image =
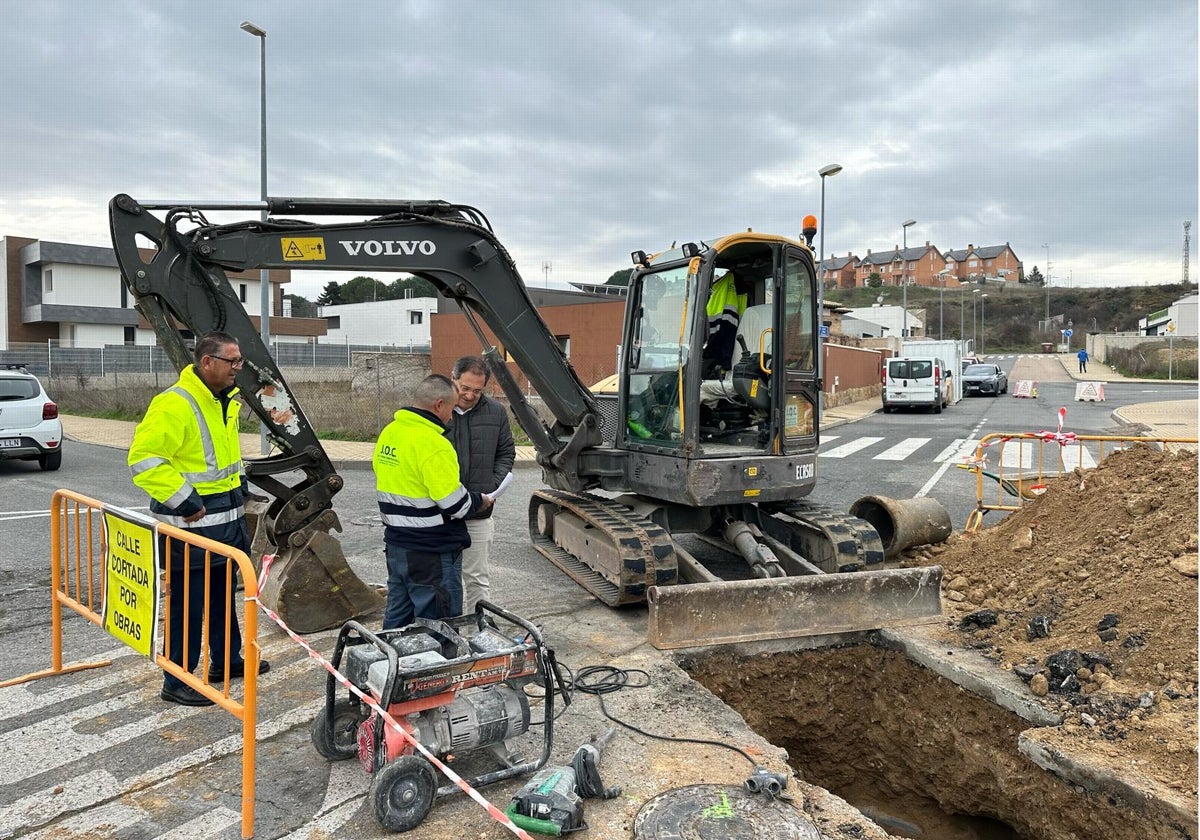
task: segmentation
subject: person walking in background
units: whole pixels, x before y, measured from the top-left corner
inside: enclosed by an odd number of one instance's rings
[[[1085,348],[1081,348],[1077,355],[1080,373],[1087,373],[1087,364],[1089,360],[1089,355]]]
[[[467,516],[488,510],[493,502],[490,496],[468,490],[458,479],[457,455],[444,434],[458,398],[455,386],[446,376],[434,374],[425,378],[417,387],[410,406],[398,410],[378,438],[372,460],[376,481],[378,503],[384,527],[385,551],[388,574],[387,593],[382,628],[386,630],[407,626],[417,617],[436,619],[458,616],[462,611],[462,551],[472,543],[464,521]]]
[[[457,360],[452,370],[452,380],[457,390],[457,400],[447,434],[457,454],[460,480],[468,490],[488,494],[494,493],[511,473],[515,460],[515,446],[508,415],[504,407],[483,392],[491,376],[483,359],[477,356],[466,356]],[[473,613],[478,600],[490,600],[490,549],[494,536],[493,507],[466,517],[465,521],[471,544],[462,552],[463,613]]]
[[[199,338],[193,351],[194,362],[183,369],[176,383],[153,399],[137,428],[127,458],[133,482],[150,496],[150,513],[159,520],[250,553],[250,540],[244,516],[245,476],[240,453],[235,378],[243,363],[237,340],[224,332],[209,332]],[[167,650],[169,660],[189,672],[194,671],[201,654],[206,587],[208,591],[209,681],[224,680],[227,664],[230,679],[243,677],[245,668],[238,617],[233,608],[233,587],[227,585],[227,557],[212,553],[207,576],[203,551],[193,550],[179,540],[172,540],[169,558],[160,537],[160,561],[168,570],[167,593],[169,612]],[[166,701],[188,706],[209,706],[214,702],[167,671],[160,695]],[[268,672],[269,662],[259,661],[258,673]],[[227,614],[229,662],[225,663]],[[184,651],[185,621],[187,646]]]

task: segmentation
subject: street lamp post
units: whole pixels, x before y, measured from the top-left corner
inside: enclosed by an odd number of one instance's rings
[[[820,333],[824,315],[823,305],[824,301],[825,278],[824,255],[824,233],[826,225],[825,212],[825,179],[842,171],[842,166],[838,164],[831,164],[821,168],[818,172],[821,179],[821,213],[819,222],[820,228],[820,250],[818,266],[818,284],[817,305],[818,331],[816,347],[817,351],[817,372],[818,380],[823,379],[824,369],[824,361],[823,344]]]
[[[973,290],[973,304],[972,308],[973,312],[973,322],[972,343],[977,353],[979,345],[978,337],[977,296],[981,294],[980,290],[977,288]]]
[[[988,296],[985,292],[980,299],[980,331],[979,352],[980,356],[984,355],[986,343],[986,300]]]
[[[944,269],[936,275],[940,279],[939,294],[939,340],[944,340],[944,293],[946,277],[950,269]]]
[[[825,179],[839,173],[843,167],[838,164],[830,164],[820,169],[818,173],[821,179],[821,206],[820,229],[820,249],[819,262],[820,284],[822,292],[820,296],[823,303],[823,292],[825,279],[824,254],[824,234],[826,225],[825,210]]]
[[[960,340],[963,344],[965,349],[965,286],[960,282]]]
[[[1050,293],[1051,271],[1048,243],[1043,245],[1046,252],[1046,273],[1044,279],[1044,283],[1046,291],[1045,316],[1045,329],[1050,330]]]
[[[266,31],[249,21],[243,21],[239,28],[260,40],[260,197],[263,204],[261,219],[265,222],[269,215],[266,207],[267,195],[266,63],[265,51]],[[270,353],[270,329],[269,324],[272,300],[269,270],[264,268],[260,272],[260,332],[262,341],[268,353]],[[264,456],[269,453],[269,445],[266,424],[260,426],[260,442],[261,452]]]
[[[911,219],[902,223],[903,248],[902,257],[903,262],[902,266],[901,281],[903,285],[902,306],[903,310],[902,333],[902,339],[908,337],[907,318],[907,251],[907,229],[916,223],[916,220]]]

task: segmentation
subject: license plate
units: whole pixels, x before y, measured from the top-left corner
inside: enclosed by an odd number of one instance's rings
[[[0,448],[18,448],[23,444],[20,438],[0,438]]]

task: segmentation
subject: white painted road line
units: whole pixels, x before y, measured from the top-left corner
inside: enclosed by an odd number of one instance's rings
[[[218,807],[208,812],[158,836],[155,840],[191,840],[195,838],[220,836],[227,829],[240,825],[242,815],[225,807]]]
[[[843,458],[868,447],[884,439],[881,437],[863,437],[858,439],[834,448],[826,452],[822,452],[818,453],[818,457],[827,458]]]
[[[137,722],[105,730],[94,719],[120,709],[146,709],[146,691],[136,689],[76,711],[43,720],[36,724],[0,734],[0,754],[6,755],[4,784],[11,784],[77,761],[86,761],[101,751],[148,735],[161,727],[168,727],[189,716],[214,713],[210,708],[188,708],[163,704],[162,711],[142,717]],[[62,783],[60,773],[50,788],[29,795],[0,811],[0,837],[9,836],[16,828],[38,828],[68,813],[107,806],[108,801],[129,791],[144,789],[187,770],[239,752],[242,748],[240,725],[231,717],[226,718],[232,733],[177,756],[134,777],[114,781],[119,789],[114,792],[111,774],[95,775],[87,785],[70,785],[66,791],[54,793]],[[322,696],[266,721],[259,717],[256,733],[260,741],[311,721],[325,704]],[[275,683],[285,684],[312,665],[305,659],[274,669],[260,680],[260,691]],[[21,696],[32,694],[25,686],[13,686],[3,692],[5,699],[20,700],[16,704],[35,709],[47,704]],[[130,674],[114,668],[110,674],[98,675],[88,682],[89,689],[95,688],[95,679],[126,681]],[[79,696],[77,686],[64,695],[60,689],[53,690],[59,702]],[[89,730],[103,730],[102,736]]]
[[[0,837],[10,837],[23,827],[46,824],[61,814],[80,811],[93,806],[98,802],[116,798],[124,792],[124,787],[109,771],[99,770],[79,776],[63,776],[57,784],[24,797],[0,811]]]
[[[874,460],[903,461],[931,440],[930,438],[908,438],[893,446],[878,455],[874,456]]]

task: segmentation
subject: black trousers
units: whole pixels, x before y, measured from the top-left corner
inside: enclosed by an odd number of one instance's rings
[[[199,661],[203,645],[204,617],[206,603],[210,614],[208,647],[210,665],[222,669],[225,663],[227,615],[230,658],[235,662],[241,659],[242,638],[238,619],[234,606],[235,585],[227,585],[227,564],[213,565],[207,576],[202,552],[194,551],[186,573],[181,565],[172,564],[167,600],[169,615],[165,644],[168,658],[189,672],[194,671]],[[164,688],[174,690],[184,684],[171,674],[164,672]],[[206,576],[208,581],[208,599],[204,598]]]

